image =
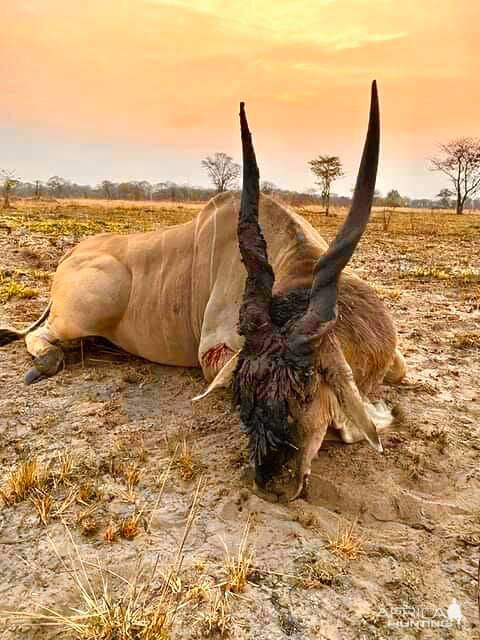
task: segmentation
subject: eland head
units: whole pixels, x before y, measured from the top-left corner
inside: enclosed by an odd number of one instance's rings
[[[234,373],[234,402],[240,409],[242,429],[249,437],[250,460],[255,466],[257,484],[263,485],[272,478],[279,464],[290,451],[298,450],[297,485],[291,499],[298,496],[309,473],[311,461],[320,446],[328,426],[337,419],[348,419],[361,430],[368,442],[378,450],[382,449],[375,427],[366,411],[352,374],[335,335],[337,316],[337,288],[339,277],[349,261],[366,228],[373,200],[378,162],[380,133],[377,87],[375,81],[372,85],[368,130],[350,211],[334,240],[315,266],[311,290],[295,290],[276,296],[273,292],[275,275],[268,259],[268,249],[258,221],[259,199],[259,172],[244,106],[240,103],[240,119],[243,156],[243,183],[238,226],[238,240],[241,255],[247,274],[239,319],[239,329],[245,340]],[[298,426],[298,438],[296,442],[292,439],[292,421]]]

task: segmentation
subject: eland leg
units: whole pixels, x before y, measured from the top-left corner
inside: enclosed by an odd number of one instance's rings
[[[64,358],[63,350],[55,344],[58,340],[55,334],[49,327],[48,323],[31,332],[25,337],[25,341],[28,352],[34,357],[33,365],[27,372],[24,379],[26,384],[31,384],[47,377],[55,375],[62,365]]]
[[[312,403],[306,406],[295,405],[291,407],[292,417],[303,427],[300,435],[299,450],[297,454],[297,464],[294,493],[288,496],[288,500],[292,501],[300,496],[311,473],[311,463],[318,453],[327,432],[328,427],[335,413],[336,401],[330,389],[325,385],[321,385]]]
[[[322,444],[328,427],[328,422],[324,421],[323,423],[317,423],[313,429],[305,430],[301,447],[298,453],[297,466],[294,492],[288,496],[288,501],[293,501],[299,497],[308,482],[311,471],[311,464],[313,460],[317,455]]]
[[[385,382],[392,384],[397,384],[401,382],[405,377],[407,372],[407,368],[405,360],[401,352],[396,348],[395,355],[392,363],[384,378]]]
[[[63,361],[63,352],[56,343],[91,336],[103,336],[116,344],[125,345],[117,338],[118,326],[127,309],[131,286],[131,274],[123,264],[109,254],[82,252],[74,253],[59,265],[53,281],[51,297],[52,303],[49,316],[45,324],[27,334],[25,338],[27,349],[34,358],[33,367],[26,373],[25,380],[27,385],[47,376],[56,375]]]

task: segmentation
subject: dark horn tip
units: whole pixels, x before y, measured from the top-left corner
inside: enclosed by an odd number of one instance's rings
[[[239,114],[242,131],[246,131],[248,128],[247,120],[246,115],[245,108],[245,104],[242,100],[242,102],[240,102],[240,112]]]
[[[372,102],[378,105],[378,94],[377,81],[375,80],[373,80],[371,87],[371,94]]]
[[[245,102],[241,101],[243,102],[240,102],[240,114],[239,112],[241,122],[244,123],[246,120],[245,106]]]

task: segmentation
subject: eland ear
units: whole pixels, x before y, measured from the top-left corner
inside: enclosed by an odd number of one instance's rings
[[[345,358],[337,339],[333,338],[326,343],[322,352],[322,366],[327,370],[326,381],[335,395],[340,408],[346,418],[354,427],[356,432],[362,434],[363,438],[378,452],[383,452],[382,446],[375,423],[362,398],[354,379],[352,371]],[[356,437],[357,441],[361,438]]]
[[[206,398],[211,393],[218,388],[224,388],[229,386],[232,380],[233,374],[236,367],[240,351],[236,352],[229,361],[226,363],[215,377],[206,390],[201,394],[193,398],[192,403]]]

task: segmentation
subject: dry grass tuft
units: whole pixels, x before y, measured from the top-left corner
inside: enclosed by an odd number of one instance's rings
[[[121,476],[128,482],[128,476],[130,476],[130,481],[135,480],[134,485],[139,481],[135,479],[135,473],[134,468],[137,467],[139,476],[141,465],[148,460],[148,453],[144,443],[143,436],[139,433],[135,432],[118,438],[115,442],[113,448],[109,452],[101,466],[105,472],[113,476]]]
[[[65,483],[69,482],[73,474],[75,465],[74,460],[72,454],[69,450],[63,450],[57,455],[58,470],[53,478],[57,481],[56,482],[65,484]]]
[[[196,580],[196,583],[191,586],[185,593],[185,597],[187,600],[199,603],[204,602],[209,602],[211,598],[212,588],[212,583],[204,576],[202,576]]]
[[[318,560],[310,563],[305,563],[300,573],[299,580],[301,586],[305,589],[317,589],[325,585],[330,586],[334,585],[338,577],[344,573],[344,568],[334,562],[330,562],[322,560]]]
[[[101,489],[94,480],[88,480],[80,485],[78,489],[77,500],[83,504],[88,504],[97,501],[101,499],[103,494]]]
[[[86,516],[80,520],[80,525],[82,532],[85,536],[92,536],[98,529],[99,525],[95,518],[91,516]]]
[[[461,349],[476,348],[480,348],[480,332],[473,332],[469,333],[458,333],[453,337],[452,341],[452,345],[456,348]]]
[[[137,513],[139,514],[134,514],[125,518],[120,522],[118,530],[121,537],[128,540],[132,540],[138,535],[139,531],[139,524],[142,516],[142,512]]]
[[[244,529],[240,542],[237,555],[231,555],[225,544],[225,555],[223,568],[226,575],[226,578],[224,587],[226,592],[231,592],[237,594],[244,592],[249,578],[253,571],[253,552],[248,545],[248,538],[251,528],[251,522],[249,518]]]
[[[52,513],[53,517],[63,517],[65,513],[78,499],[78,488],[73,486],[56,507],[55,513]]]
[[[59,452],[53,462],[45,464],[39,462],[34,458],[21,463],[8,474],[3,486],[0,490],[0,494],[5,504],[10,505],[20,502],[34,494],[38,500],[38,492],[42,493],[45,487],[57,489],[61,485],[71,485],[75,470],[75,465],[72,453],[68,449]],[[75,488],[75,498],[77,498],[79,491]]]
[[[339,522],[335,536],[328,538],[328,543],[327,548],[334,554],[349,560],[354,560],[364,553],[362,540],[356,535],[354,531],[356,524],[356,520],[352,523],[342,528]]]
[[[174,465],[183,481],[188,481],[195,479],[202,467],[192,450],[188,442],[186,437],[184,437],[179,449],[175,455],[174,453]]]
[[[103,538],[106,542],[110,544],[114,543],[117,539],[119,533],[119,529],[118,528],[113,521],[110,521],[110,522],[105,531],[103,535]]]
[[[12,505],[25,499],[37,490],[41,491],[47,480],[47,468],[35,459],[31,459],[20,464],[19,466],[9,473],[3,487],[0,490],[0,495],[6,505]]]
[[[216,589],[214,594],[209,597],[207,609],[196,617],[196,623],[203,637],[208,637],[215,636],[223,638],[227,636],[230,630],[232,619],[230,612],[230,605],[228,599],[228,594]]]
[[[30,499],[36,510],[40,521],[44,526],[47,526],[50,520],[53,503],[53,499],[51,495],[36,489],[34,495],[30,496]]]
[[[126,482],[128,491],[133,494],[135,488],[139,481],[141,472],[139,466],[135,463],[132,462],[126,467],[124,475]]]

